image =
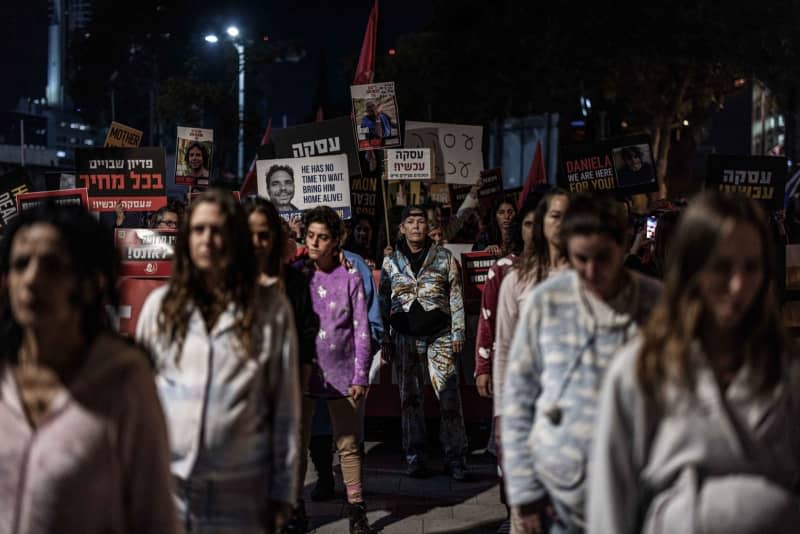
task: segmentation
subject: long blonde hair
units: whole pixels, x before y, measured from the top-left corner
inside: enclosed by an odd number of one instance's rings
[[[750,379],[757,390],[762,392],[773,388],[780,379],[783,358],[791,342],[783,328],[774,286],[775,264],[768,223],[762,209],[751,199],[736,195],[725,195],[716,192],[699,195],[685,211],[679,221],[666,258],[664,284],[661,297],[643,330],[643,345],[637,360],[636,371],[639,382],[648,399],[657,408],[663,403],[663,386],[670,381],[691,391],[695,388],[696,378],[691,355],[691,345],[700,338],[703,319],[708,312],[699,293],[698,275],[713,261],[718,244],[724,239],[731,238],[724,231],[736,223],[752,224],[760,236],[764,266],[764,275],[755,299],[741,321],[739,344],[742,348],[743,362],[747,363],[752,371]]]

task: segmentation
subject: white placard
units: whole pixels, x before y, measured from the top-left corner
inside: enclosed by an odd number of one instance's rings
[[[387,149],[387,163],[386,167],[388,180],[431,180],[433,176],[431,161],[431,150],[428,148],[405,148],[401,149]]]
[[[257,180],[258,194],[272,201],[282,216],[288,218],[294,215],[300,215],[303,211],[317,206],[326,205],[336,210],[344,220],[351,217],[351,205],[347,154],[338,154],[312,157],[263,160],[257,160]]]
[[[431,149],[436,162],[436,171],[437,181],[458,184],[474,184],[480,176],[483,169],[482,136],[483,126],[407,121],[405,135],[405,148],[417,148],[426,147]]]

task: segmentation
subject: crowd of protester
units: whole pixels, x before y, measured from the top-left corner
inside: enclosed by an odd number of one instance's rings
[[[188,206],[174,200],[135,225],[177,231],[171,279],[147,297],[131,340],[113,329],[120,264],[108,226],[80,208],[48,205],[20,214],[5,233],[0,250],[0,532],[167,533],[175,532],[300,533],[309,530],[303,487],[310,456],[319,477],[311,499],[335,499],[332,451],[339,455],[350,533],[369,534],[364,477],[364,410],[374,358],[392,366],[399,387],[401,448],[407,477],[430,477],[423,392],[427,376],[439,405],[439,438],[445,473],[457,483],[471,479],[458,359],[474,358],[476,392],[494,407],[489,449],[495,452],[511,533],[730,533],[793,532],[800,523],[800,365],[793,342],[781,324],[772,224],[755,200],[705,192],[683,206],[659,207],[654,235],[647,238],[645,221],[614,197],[552,189],[521,199],[503,198],[482,214],[474,187],[452,217],[438,204],[403,206],[394,240],[382,249],[377,221],[363,215],[344,222],[332,208],[318,207],[287,223],[272,203],[253,196],[240,203],[227,191],[211,189],[196,196]],[[482,292],[476,333],[468,331],[460,262],[443,244],[467,241],[496,257]],[[120,209],[112,226],[129,225]],[[465,354],[468,338],[475,338],[474,354]]]

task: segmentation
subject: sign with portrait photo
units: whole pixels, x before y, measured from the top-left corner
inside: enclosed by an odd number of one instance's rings
[[[606,191],[626,195],[630,195],[658,191],[658,185],[655,173],[655,165],[648,136],[631,136],[592,145],[578,145],[562,147],[562,170],[558,178],[559,186],[571,192]]]
[[[483,136],[483,126],[467,125],[406,121],[405,148],[418,148],[425,147],[430,148],[434,159],[436,174],[436,181],[457,184],[474,184],[480,176],[483,169],[483,155],[482,150]]]
[[[125,211],[154,211],[166,205],[166,189],[165,156],[162,148],[148,147],[146,148],[93,148],[76,150],[77,185],[88,189],[89,201],[89,210],[114,212],[120,201]]]
[[[398,147],[402,144],[399,127],[400,122],[397,102],[395,92],[394,82],[379,83],[351,86],[351,93],[355,136],[359,150],[363,151],[384,148]]]
[[[325,205],[335,209],[343,219],[349,219],[351,215],[351,204],[348,168],[348,159],[346,154],[324,156],[266,160],[256,160],[258,194],[272,201],[282,216],[287,219],[313,207]]]
[[[177,127],[176,184],[208,187],[213,151],[213,130],[208,129],[185,127]]]
[[[707,161],[706,188],[732,193],[739,193],[759,201],[768,210],[775,211],[783,208],[785,188],[788,172],[787,161],[785,157],[767,156],[734,156],[714,154],[710,154]]]

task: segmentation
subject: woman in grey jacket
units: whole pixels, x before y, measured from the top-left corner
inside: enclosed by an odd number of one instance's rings
[[[754,200],[716,193],[704,195],[693,202],[680,220],[668,257],[663,297],[641,335],[612,365],[607,376],[598,415],[590,475],[589,533],[709,533],[744,534],[774,532],[797,532],[800,516],[797,484],[800,473],[800,442],[798,438],[800,367],[784,332],[772,285],[774,271],[767,221]]]

